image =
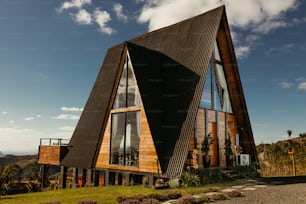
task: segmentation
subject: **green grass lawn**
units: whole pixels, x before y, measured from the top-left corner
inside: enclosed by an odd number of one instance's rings
[[[117,204],[115,198],[120,195],[146,194],[159,192],[163,190],[155,190],[151,188],[147,188],[140,185],[135,186],[114,186],[100,187],[82,188],[72,189],[54,190],[43,192],[22,194],[6,196],[2,196],[0,199],[0,204],[38,204],[53,201],[59,201],[63,204],[77,204],[77,202],[83,199],[90,199],[95,200],[102,204]],[[225,188],[231,185],[235,185],[235,183],[225,183],[223,184],[207,185],[200,187],[195,187],[183,188],[175,189],[184,194],[194,194],[206,192],[215,191]]]

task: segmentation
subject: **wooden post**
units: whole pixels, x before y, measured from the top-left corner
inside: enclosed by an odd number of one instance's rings
[[[86,186],[86,181],[87,169],[82,169],[82,187]]]
[[[48,169],[46,164],[42,164],[44,165],[41,165],[41,178],[42,176],[41,181],[41,191],[43,191],[43,190],[46,186],[47,183]]]
[[[109,185],[110,180],[109,176],[110,177],[109,171],[107,168],[104,173],[104,185],[107,186]]]
[[[95,170],[94,173],[94,186],[99,186],[99,182],[100,172],[97,170]]]
[[[151,174],[148,176],[149,180],[149,186],[154,186],[154,178],[153,174]]]
[[[125,181],[125,186],[129,186],[130,184],[130,174],[127,172],[124,173]]]
[[[291,157],[292,161],[293,175],[296,176],[296,172],[295,159],[294,154],[292,154]]]
[[[74,167],[76,168],[73,168],[73,178],[72,178],[73,180],[72,183],[73,181],[72,186],[73,188],[77,188],[78,186],[78,168]]]
[[[61,166],[61,180],[60,185],[62,189],[66,188],[66,184],[67,174],[67,167]]]
[[[90,169],[87,169],[88,181],[88,186],[92,186],[93,176],[93,172],[92,171],[94,170]]]

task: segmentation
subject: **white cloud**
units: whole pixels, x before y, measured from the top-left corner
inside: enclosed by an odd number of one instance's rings
[[[84,9],[82,9],[78,11],[79,12],[74,15],[72,14],[74,21],[75,21],[80,24],[91,24],[92,22],[91,14]]]
[[[240,29],[245,31],[246,36],[237,36],[236,32],[232,33],[233,40],[239,51],[238,56],[246,56],[250,51],[251,46],[261,37],[259,36],[279,28],[289,26],[295,22],[285,18],[285,13],[290,10],[296,9],[298,6],[298,0],[281,0],[283,1],[275,0],[256,0],[258,1],[250,0],[188,0],[190,1],[182,0],[138,0],[138,4],[142,2],[143,6],[137,20],[140,23],[148,23],[148,30],[151,31],[180,21],[202,13],[223,4],[226,6],[226,11],[229,23],[232,28],[235,28],[230,30]],[[249,46],[245,46],[246,43]]]
[[[82,112],[83,110],[83,108],[75,107],[61,107],[62,112],[63,111],[78,112]]]
[[[0,149],[3,153],[7,154],[12,153],[33,153],[37,155],[40,138],[45,136],[44,134],[36,130],[32,129],[13,127],[15,128],[0,128]]]
[[[297,81],[306,81],[305,77],[302,76],[295,79]]]
[[[283,53],[290,53],[292,50],[293,49],[297,46],[296,45],[292,43],[288,43],[278,47],[273,47],[269,49],[269,50],[264,53],[267,56],[273,55],[277,55]]]
[[[8,122],[11,124],[14,124],[16,122],[12,120]]]
[[[64,120],[77,120],[81,117],[80,116],[71,114],[58,114],[60,115],[51,117],[51,119]]]
[[[5,115],[8,113],[6,111],[2,111],[2,114]]]
[[[298,90],[301,90],[306,91],[306,82],[302,82],[298,84]]]
[[[126,16],[123,12],[123,6],[119,3],[115,3],[113,7],[113,11],[114,10],[116,14],[118,19],[124,21],[122,22],[127,22],[128,18],[128,16]]]
[[[241,46],[239,47],[238,47],[234,50],[236,50],[236,54],[237,58],[243,58],[247,56],[248,56],[248,55],[250,51],[250,47],[246,46]]]
[[[110,35],[114,33],[114,31],[111,27],[107,26],[107,23],[112,20],[111,19],[110,14],[106,11],[101,10],[97,9],[96,9],[93,14],[94,19],[95,21],[99,26],[99,31],[105,34],[106,34]]]
[[[278,28],[285,27],[287,27],[289,24],[287,22],[280,20],[276,21],[272,20],[270,21],[266,21],[262,23],[253,29],[254,32],[266,34],[267,33]]]
[[[36,119],[33,117],[28,117],[23,120],[30,121]]]
[[[73,0],[69,1],[63,2],[59,8],[57,8],[57,12],[60,13],[64,11],[65,10],[73,8],[77,8],[79,9],[83,7],[83,6],[87,4],[91,4],[91,0]]]
[[[281,82],[280,81],[279,86],[284,89],[288,89],[292,87],[294,85],[292,83],[286,82]]]
[[[141,12],[138,18],[138,22],[143,23],[149,23],[149,30],[151,31],[162,27],[167,26],[182,20],[204,12],[222,4],[218,1],[212,0],[202,1],[204,0],[188,0],[190,1],[182,0],[148,0],[143,7]]]

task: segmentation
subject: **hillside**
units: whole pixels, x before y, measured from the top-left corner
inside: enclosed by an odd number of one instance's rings
[[[36,156],[38,155],[23,155],[19,156],[13,155],[6,155],[2,157],[0,157],[0,167],[3,167],[12,164],[16,164],[22,168],[24,168],[29,165],[37,162],[38,157]]]
[[[294,160],[296,172],[296,175],[306,175],[306,137],[302,137],[293,138],[289,140],[279,141],[275,143],[269,144],[263,144],[257,145],[257,149],[258,157],[261,169],[261,176],[287,176],[294,175],[293,164],[293,158]],[[294,155],[288,155],[288,147],[293,147],[294,151]]]
[[[20,175],[21,178],[23,178],[27,177],[28,174],[34,170],[38,172],[39,173],[40,168],[38,164],[37,165],[38,155],[5,155],[4,157],[0,157],[0,168],[1,168],[8,165],[15,164],[19,166],[22,170],[22,172]],[[48,171],[49,175],[52,175],[60,171],[60,168],[57,166],[50,166]]]

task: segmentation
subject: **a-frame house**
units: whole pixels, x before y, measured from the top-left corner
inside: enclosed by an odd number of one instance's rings
[[[239,137],[239,144],[242,148],[244,153],[249,154],[252,161],[257,161],[256,151],[251,127],[228,23],[224,5],[203,14],[146,34],[113,47],[109,49],[88,100],[68,146],[67,154],[60,158],[59,165],[66,168],[70,167],[103,171],[106,184],[113,183],[115,175],[129,179],[131,175],[149,175],[152,181],[158,174],[170,178],[179,176],[187,168],[203,168],[203,163],[201,159],[201,144],[206,134],[210,133],[215,141],[211,148],[211,167],[226,167],[224,144],[226,138],[230,138],[234,152]],[[49,163],[41,159],[40,164]]]

